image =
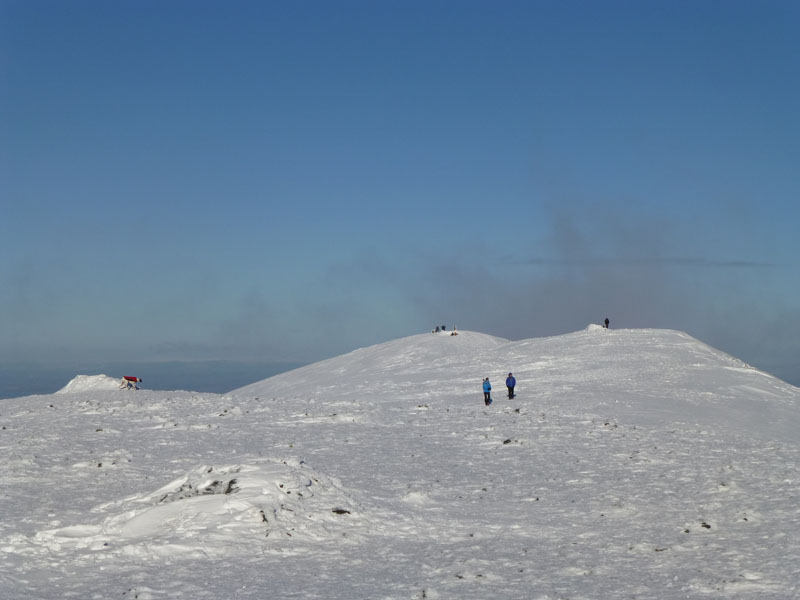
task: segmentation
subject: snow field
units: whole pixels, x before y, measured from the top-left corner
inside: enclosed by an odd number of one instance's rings
[[[465,331],[456,336],[424,334],[361,350],[265,380],[226,395],[152,392],[92,391],[17,399],[0,404],[0,455],[7,466],[0,494],[0,596],[19,598],[264,598],[265,590],[285,598],[537,598],[541,599],[652,598],[794,598],[800,581],[798,390],[676,331],[610,331],[594,327],[568,336],[513,342]],[[479,382],[487,375],[493,381],[495,404],[484,408]],[[517,399],[505,399],[504,378],[510,370],[518,378]]]

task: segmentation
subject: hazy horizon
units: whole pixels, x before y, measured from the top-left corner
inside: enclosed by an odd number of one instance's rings
[[[217,393],[226,393],[232,390],[318,361],[299,362],[243,360],[212,360],[110,361],[67,361],[57,364],[46,364],[39,362],[0,363],[0,399],[42,394],[51,394],[62,388],[76,375],[95,375],[104,374],[114,377],[125,375],[141,376],[145,380],[142,386],[147,389],[162,390],[182,390]],[[800,374],[795,365],[788,361],[784,363],[751,366],[770,374],[796,387],[800,387]],[[323,357],[318,360],[324,360],[331,357]]]
[[[137,376],[143,379],[142,388],[157,390],[181,390],[201,392],[224,393],[242,386],[303,366],[306,363],[269,363],[254,361],[222,361],[176,361],[111,363],[107,362],[87,362],[49,366],[35,363],[0,364],[0,400],[25,396],[51,394],[66,386],[76,375],[106,375],[117,378],[127,375]]]

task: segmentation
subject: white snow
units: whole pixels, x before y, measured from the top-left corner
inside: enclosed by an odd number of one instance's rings
[[[56,394],[75,393],[104,390],[115,390],[120,388],[120,378],[113,378],[101,373],[101,375],[78,375],[71,380],[68,384],[56,392]]]
[[[470,331],[418,335],[355,351],[223,394],[119,390],[116,378],[80,375],[57,394],[0,401],[0,598],[193,598],[515,598],[556,599],[689,598],[784,599],[800,597],[800,390],[674,330],[611,330],[594,325],[574,334],[514,342]],[[487,375],[493,383],[494,404],[485,408],[480,384]],[[506,399],[504,381],[508,371],[517,376],[517,398]]]

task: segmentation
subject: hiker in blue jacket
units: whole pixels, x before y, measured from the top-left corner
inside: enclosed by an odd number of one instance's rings
[[[508,389],[508,399],[514,398],[515,394],[514,393],[514,389],[516,384],[516,380],[512,373],[509,373],[506,381],[506,385]]]
[[[483,380],[483,389],[484,395],[485,405],[489,406],[492,402],[490,394],[491,392],[491,384],[488,377]]]

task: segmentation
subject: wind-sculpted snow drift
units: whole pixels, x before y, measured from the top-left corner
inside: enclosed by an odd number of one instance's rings
[[[101,373],[101,375],[78,375],[71,380],[66,386],[56,392],[56,394],[77,393],[106,390],[106,391],[115,390],[120,388],[120,383],[119,379],[113,378]]]
[[[224,395],[176,392],[105,390],[84,385],[56,394],[0,402],[0,458],[4,467],[0,496],[0,597],[20,599],[105,598],[262,598],[272,594],[288,598],[534,598],[539,599],[690,598],[781,599],[800,597],[800,410],[800,391],[680,332],[657,330],[608,330],[594,326],[570,335],[513,342],[474,332],[417,335],[359,350],[265,380]],[[494,405],[484,407],[481,383],[486,376],[494,383]],[[503,382],[509,371],[517,377],[517,398],[506,399]]]
[[[78,525],[39,532],[33,540],[51,552],[84,549],[105,551],[105,556],[119,554],[147,557],[162,554],[173,556],[182,554],[197,556],[230,555],[251,552],[251,546],[270,536],[284,536],[307,540],[321,540],[354,530],[354,519],[363,524],[363,515],[355,502],[337,482],[314,471],[303,464],[284,461],[263,461],[254,464],[217,467],[202,466],[149,494],[138,495],[97,507],[93,512],[109,515],[99,525]],[[348,521],[343,515],[355,515]]]

